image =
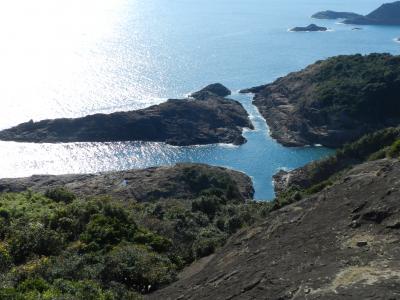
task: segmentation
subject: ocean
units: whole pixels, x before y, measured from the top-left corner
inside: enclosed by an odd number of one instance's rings
[[[250,114],[257,130],[244,132],[248,142],[243,146],[219,145],[175,147],[159,143],[130,142],[118,143],[89,143],[39,144],[0,142],[0,177],[15,177],[44,174],[85,173],[174,164],[178,162],[198,162],[227,167],[242,171],[253,178],[257,200],[270,200],[274,197],[272,175],[280,169],[292,169],[330,154],[333,150],[315,146],[300,148],[285,148],[269,137],[268,128],[251,101],[251,95],[240,95],[237,90],[271,82],[278,77],[303,68],[317,60],[340,54],[383,52],[399,54],[400,44],[393,40],[400,35],[400,28],[395,26],[361,26],[363,30],[351,30],[354,26],[341,24],[336,20],[313,20],[309,17],[317,11],[329,9],[367,14],[383,3],[376,0],[329,1],[311,0],[145,0],[21,0],[4,0],[0,5],[0,36],[2,40],[0,48],[0,130],[26,121],[62,117],[77,117],[100,112],[104,113],[142,108],[162,102],[169,98],[180,98],[210,83],[221,82],[233,91],[232,98],[241,101]],[[308,25],[312,23],[331,28],[328,32],[288,32],[289,28]]]

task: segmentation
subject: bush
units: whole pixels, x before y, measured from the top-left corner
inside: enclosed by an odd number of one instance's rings
[[[46,256],[58,254],[63,247],[63,241],[61,237],[58,233],[43,226],[42,224],[38,223],[39,224],[18,225],[12,229],[12,234],[8,240],[9,246],[9,251],[15,263],[18,264],[23,262],[34,256]]]
[[[398,140],[392,144],[388,149],[387,152],[387,156],[391,158],[396,158],[400,156],[400,140]]]
[[[133,221],[127,222],[126,218],[124,219],[120,219],[114,216],[106,216],[101,214],[93,215],[88,225],[87,223],[86,229],[81,236],[81,240],[89,245],[90,250],[98,250],[104,248],[108,246],[114,245],[124,240],[129,241],[133,241],[137,228],[136,224]]]
[[[175,278],[176,274],[172,263],[166,258],[155,253],[144,247],[139,246],[123,245],[117,247],[107,255],[106,261],[102,275],[102,279],[106,282],[113,282],[113,281],[122,283],[129,287],[132,287],[139,292],[145,293],[155,289],[160,286],[172,282]]]
[[[12,264],[12,258],[4,245],[0,243],[0,272],[5,272],[9,270],[11,268]]]
[[[192,202],[192,210],[193,212],[200,211],[207,215],[210,219],[213,219],[215,215],[218,211],[220,211],[221,207],[224,203],[223,202],[220,198],[213,196],[209,197],[202,197],[199,199]]]
[[[45,196],[50,199],[56,202],[59,202],[70,203],[76,199],[76,197],[73,193],[62,187],[58,187],[56,188],[47,190],[45,193]]]

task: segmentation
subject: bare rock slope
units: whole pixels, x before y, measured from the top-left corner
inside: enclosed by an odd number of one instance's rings
[[[244,230],[233,236],[225,247],[195,272],[166,288],[148,296],[149,299],[297,299],[399,299],[400,292],[400,161],[384,159],[357,165],[332,186],[308,198],[273,212],[267,216],[264,223]]]

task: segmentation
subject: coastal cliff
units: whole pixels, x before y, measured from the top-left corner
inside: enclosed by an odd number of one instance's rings
[[[339,147],[358,138],[367,133],[383,128],[400,124],[400,103],[397,96],[400,92],[400,57],[387,54],[372,54],[364,56],[360,55],[337,56],[323,61],[319,61],[298,72],[291,73],[284,77],[278,79],[273,83],[240,91],[244,93],[254,93],[254,104],[266,120],[270,128],[272,137],[285,146],[299,146],[319,144],[329,147]]]
[[[171,99],[164,103],[146,108],[141,110],[90,115],[82,118],[45,120],[37,122],[32,121],[18,125],[12,128],[0,131],[0,140],[9,141],[44,143],[73,142],[101,142],[124,141],[143,141],[164,142],[168,144],[181,146],[202,144],[223,143],[243,144],[246,140],[242,135],[243,128],[254,128],[246,111],[240,103],[230,99],[226,99],[216,94],[214,89],[202,90],[200,99]]]

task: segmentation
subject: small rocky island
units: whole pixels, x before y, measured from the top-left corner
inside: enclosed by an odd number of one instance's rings
[[[44,143],[71,142],[101,142],[124,141],[145,141],[164,142],[168,144],[181,146],[201,144],[224,143],[242,144],[246,141],[242,134],[243,127],[253,129],[253,126],[246,111],[239,102],[224,97],[230,94],[230,91],[220,84],[213,84],[192,95],[192,98],[184,99],[171,99],[166,102],[143,109],[134,111],[117,112],[109,114],[96,114],[78,118],[67,119],[67,118],[40,121],[36,122],[31,121],[0,132],[0,140],[9,141]]]
[[[316,24],[311,24],[305,27],[295,27],[289,30],[292,32],[308,32],[323,31],[327,31],[328,29],[329,28],[317,26]]]
[[[348,19],[352,18],[361,17],[361,15],[355,13],[349,12],[338,12],[330,10],[326,10],[328,11],[323,11],[316,13],[313,16],[312,14],[312,18],[317,19],[328,19],[332,20],[337,19]]]
[[[364,134],[390,126],[396,126],[400,124],[400,103],[398,97],[400,90],[400,57],[387,54],[373,54],[365,56],[359,55],[339,56],[316,62],[301,71],[292,73],[269,84],[240,91],[254,93],[254,103],[266,120],[270,128],[272,137],[287,146],[299,146],[319,144],[329,147],[339,147],[358,138]]]
[[[211,84],[198,91],[191,94],[190,97],[200,100],[204,100],[215,95],[221,97],[226,97],[230,95],[231,95],[231,91],[223,85],[219,83],[214,83],[216,84]]]

